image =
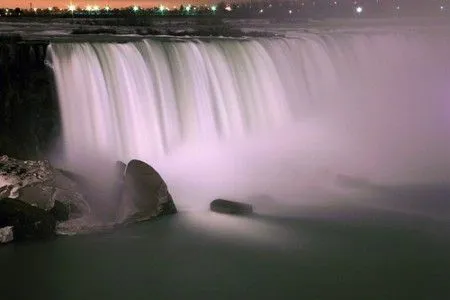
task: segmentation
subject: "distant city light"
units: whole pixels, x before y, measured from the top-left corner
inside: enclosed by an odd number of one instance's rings
[[[114,9],[107,4],[103,6],[96,5],[94,1],[101,2],[98,0],[83,0],[87,3],[81,6],[73,3],[74,0],[68,0],[67,8],[61,10],[56,6],[51,6],[40,8],[36,7],[31,3],[29,8],[25,10],[19,9],[12,10],[4,8],[2,15],[19,15],[23,12],[24,15],[31,14],[37,15],[54,14],[61,11],[71,12],[73,18],[75,11],[82,15],[81,10],[87,15],[94,13],[97,15],[104,13],[109,15],[113,12],[118,14],[122,10],[126,10],[137,13],[142,11],[142,14],[147,14],[158,13],[162,16],[165,12],[173,11],[173,14],[198,15],[208,14],[215,15],[217,11],[222,10],[230,13],[237,13],[243,16],[252,16],[252,14],[266,15],[269,17],[282,11],[287,12],[290,16],[301,12],[309,14],[309,12],[301,10],[301,6],[310,5],[315,6],[320,2],[317,0],[297,0],[296,8],[292,4],[292,0],[280,0],[280,3],[272,1],[274,3],[265,3],[258,7],[251,5],[239,5],[237,1],[231,2],[225,2],[224,6],[220,6],[215,4],[207,4],[195,5],[187,4],[180,6],[169,7],[162,4],[147,10],[140,6],[136,3],[126,7]],[[400,10],[408,12],[410,8],[407,2],[399,4],[399,0],[389,0],[390,3],[380,0],[373,0],[378,5],[382,6],[386,14],[400,15]],[[328,15],[337,14],[344,14],[347,9],[340,11],[337,10],[338,7],[346,5],[343,0],[321,0],[327,2],[327,6],[320,6],[321,11],[320,14]],[[353,10],[354,15],[365,15],[367,8],[368,17],[373,10],[366,6],[367,0],[349,0],[351,7],[348,8]],[[433,0],[433,3],[427,4],[427,12],[431,9],[442,14],[446,14],[450,10],[448,4],[450,0]],[[111,0],[101,0],[107,3]],[[315,14],[314,9],[310,14]],[[411,6],[417,9],[417,6]]]

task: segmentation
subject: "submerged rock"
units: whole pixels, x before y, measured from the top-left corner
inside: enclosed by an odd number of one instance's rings
[[[246,215],[251,214],[253,213],[253,209],[252,205],[245,203],[227,200],[221,199],[216,199],[210,203],[210,210],[215,212],[229,214],[235,214]]]
[[[0,244],[5,244],[13,241],[14,240],[13,227],[14,226],[5,226],[7,227],[0,228]]]
[[[137,160],[131,160],[127,166],[125,173],[124,184],[124,188],[122,200],[122,217],[125,222],[142,221],[150,219],[154,217],[176,213],[177,209],[169,192],[166,184],[158,172],[149,165],[144,162]]]

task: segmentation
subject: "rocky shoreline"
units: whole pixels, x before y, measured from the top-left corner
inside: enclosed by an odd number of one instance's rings
[[[0,156],[0,243],[25,240],[46,239],[61,235],[69,235],[96,232],[132,223],[146,221],[163,215],[174,214],[177,210],[166,184],[157,171],[143,161],[133,160],[126,165],[120,161],[110,169],[117,172],[107,178],[115,178],[108,186],[113,188],[109,191],[100,190],[90,184],[89,179],[69,171],[55,168],[47,161],[18,160],[7,156]],[[96,204],[104,195],[110,203],[112,213],[106,214],[96,208]]]

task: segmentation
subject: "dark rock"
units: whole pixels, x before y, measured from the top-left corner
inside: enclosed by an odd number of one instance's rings
[[[5,244],[13,241],[14,240],[13,227],[11,226],[8,226],[0,228],[0,244]]]
[[[132,208],[129,212],[124,215],[127,222],[134,221],[140,221],[147,220],[154,217],[176,213],[177,211],[176,207],[164,181],[156,170],[144,162],[137,160],[131,160],[127,166],[125,174],[125,178],[124,205],[131,204]]]
[[[58,188],[55,188],[52,197],[53,202],[54,206],[58,202],[66,207],[63,209],[69,212],[69,218],[78,218],[91,213],[91,209],[85,198],[81,193],[62,189]]]
[[[54,236],[56,222],[54,217],[48,212],[42,209],[38,208],[16,199],[5,198],[0,200],[0,227],[13,226],[13,231],[15,240],[36,239],[44,239]]]
[[[210,210],[215,212],[229,214],[237,214],[244,215],[251,214],[253,213],[253,209],[252,205],[245,203],[220,199],[216,199],[210,203]]]
[[[55,201],[54,204],[53,208],[49,211],[51,215],[55,218],[56,221],[67,221],[69,218],[71,211],[71,207],[59,201]]]
[[[60,119],[59,108],[50,68],[45,65],[46,52],[48,41],[25,41],[18,35],[9,35],[0,37],[0,126],[1,130],[0,141],[0,153],[6,154],[21,158],[37,158],[44,157],[53,147],[56,140],[60,135]]]

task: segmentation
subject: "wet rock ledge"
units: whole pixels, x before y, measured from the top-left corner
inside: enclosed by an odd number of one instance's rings
[[[108,192],[114,213],[107,216],[97,209],[99,197],[104,196],[106,191],[100,191],[89,183],[89,179],[77,174],[68,171],[55,168],[46,161],[27,161],[11,158],[7,156],[0,156],[0,244],[15,241],[43,239],[53,238],[57,235],[69,235],[96,232],[107,229],[113,229],[119,226],[148,220],[165,215],[174,214],[177,210],[166,184],[159,174],[152,167],[141,161],[135,160],[130,161],[128,165],[121,163],[117,164],[117,172]]]

